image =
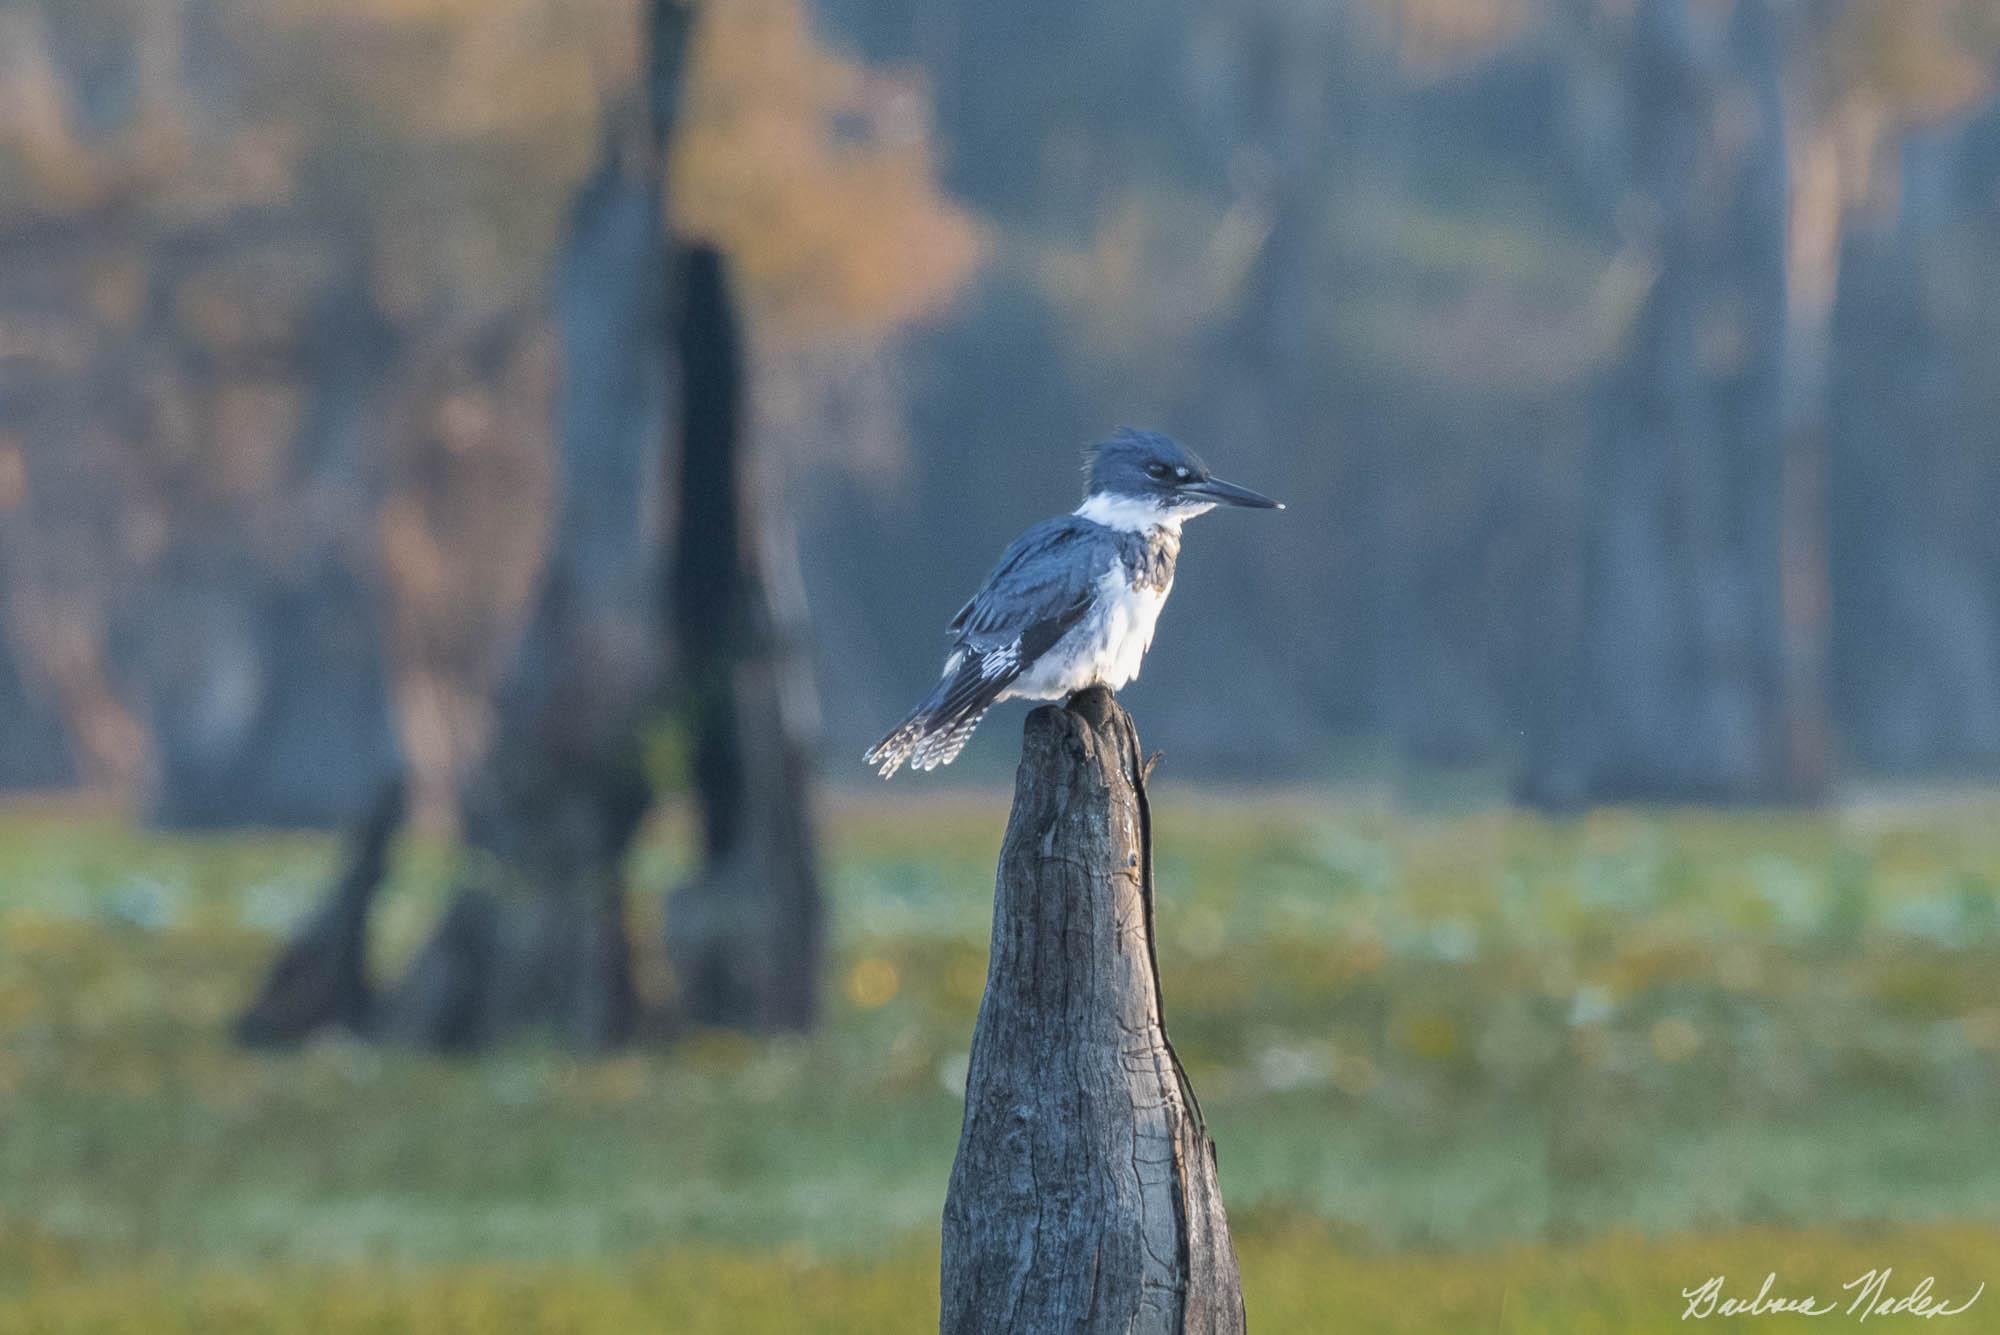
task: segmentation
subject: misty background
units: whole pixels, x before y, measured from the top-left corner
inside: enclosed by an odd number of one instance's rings
[[[709,7],[674,152],[673,227],[729,253],[747,302],[756,493],[803,573],[827,778],[859,784],[857,757],[935,672],[942,623],[1021,526],[1075,505],[1080,447],[1122,422],[1165,428],[1292,510],[1267,524],[1221,515],[1197,525],[1158,650],[1128,699],[1178,779],[1322,780],[1394,765],[1470,771],[1552,806],[1634,797],[1811,800],[1837,780],[1989,774],[2000,748],[2000,551],[1986,516],[2000,437],[1990,276],[2000,232],[2000,120],[1991,91],[2000,10],[1968,0],[1767,3],[1420,0],[1240,6],[742,2]],[[339,823],[400,754],[433,811],[493,727],[487,701],[551,533],[553,424],[562,380],[552,256],[638,46],[623,5],[16,1],[0,11],[0,598],[0,775],[10,787],[109,789],[168,824]],[[996,780],[1013,760],[1003,715],[959,767]]]
[[[1995,0],[1244,0],[0,0],[0,1327],[53,1331],[866,1332],[935,1329],[941,1217],[989,963],[996,867],[1024,709],[1000,710],[948,771],[879,782],[859,757],[935,680],[947,621],[1017,532],[1078,503],[1084,447],[1122,424],[1165,430],[1289,510],[1195,522],[1145,675],[1122,694],[1160,767],[1152,799],[1159,991],[1212,1134],[1251,1319],[1265,1330],[1678,1330],[1677,1293],[1709,1274],[1769,1274],[1825,1294],[1876,1265],[1962,1300],[2000,1254],[2000,529],[2000,3]]]

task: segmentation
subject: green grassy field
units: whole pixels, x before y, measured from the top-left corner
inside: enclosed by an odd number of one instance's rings
[[[1557,823],[1497,810],[1426,817],[1295,797],[1253,800],[1168,792],[1158,795],[1161,962],[1170,1023],[1214,1133],[1258,1330],[1635,1330],[1680,1327],[1680,1290],[1722,1272],[1749,1297],[1768,1269],[1822,1293],[1878,1264],[1962,1295],[2000,1271],[2000,800],[1982,796],[1848,807],[1823,816],[1608,813]],[[762,1041],[697,1033],[664,1050],[584,1062],[529,1048],[453,1064],[331,1040],[289,1057],[243,1054],[224,1041],[225,1023],[332,863],[332,843],[315,838],[170,839],[59,811],[0,813],[0,1331],[892,1331],[934,1329],[936,1221],[958,1129],[963,1058],[980,989],[1004,796],[959,795],[904,805],[838,802],[827,821],[837,943],[827,1027],[809,1040]],[[379,923],[383,968],[413,947],[439,900],[440,858],[421,847],[401,859]],[[635,930],[649,941],[684,843],[670,822],[638,858]],[[1992,1295],[1944,1329],[2000,1329],[2000,1293]]]

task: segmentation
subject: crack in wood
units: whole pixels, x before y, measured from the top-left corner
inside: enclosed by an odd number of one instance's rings
[[[968,1067],[965,1119],[944,1211],[941,1331],[1214,1332],[1227,1335],[1245,1328],[1240,1286],[1204,1118],[1163,1024],[1156,939],[1152,821],[1146,786],[1158,757],[1144,758],[1131,719],[1107,692],[1092,691],[1030,716],[996,887],[991,961]]]

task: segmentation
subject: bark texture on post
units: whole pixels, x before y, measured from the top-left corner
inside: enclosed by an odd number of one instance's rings
[[[1107,691],[1095,689],[1030,715],[998,877],[989,975],[971,1050],[963,1129],[943,1216],[941,1330],[951,1335],[993,1331],[1241,1332],[1245,1323],[1239,1278],[1217,1180],[1214,1148],[1163,1026],[1154,951],[1152,868],[1145,768],[1133,722]]]

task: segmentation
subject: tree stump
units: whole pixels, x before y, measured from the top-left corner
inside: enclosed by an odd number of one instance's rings
[[[1215,1151],[1163,1024],[1153,937],[1153,883],[1145,767],[1134,723],[1109,692],[1097,688],[1030,714],[998,876],[990,966],[970,1055],[964,1124],[943,1218],[941,1330],[947,1335],[975,1332],[1240,1332],[1245,1328],[1239,1277],[1217,1180]]]
[[[559,502],[542,576],[494,701],[494,736],[457,793],[463,855],[453,898],[428,939],[372,1012],[372,1030],[385,1040],[442,1052],[467,1051],[539,1029],[574,1050],[597,1051],[627,1042],[640,1020],[626,931],[623,863],[652,799],[639,734],[663,692],[669,641],[652,592],[660,565],[643,498],[649,459],[672,439],[666,418],[672,370],[662,326],[671,306],[663,192],[693,10],[676,0],[651,0],[646,42],[646,133],[608,110],[596,168],[575,194],[554,287],[565,374],[558,414]],[[299,949],[289,952],[238,1031],[248,1042],[294,1042],[321,1019],[340,1019],[331,999],[361,987],[361,937],[381,858],[356,861]]]
[[[664,944],[676,978],[678,1011],[686,1021],[759,1031],[808,1030],[817,1022],[824,957],[824,919],[812,816],[811,723],[817,712],[807,648],[810,638],[794,549],[775,505],[770,464],[747,429],[745,342],[723,257],[713,246],[695,245],[687,254],[679,327],[682,459],[677,488],[678,542],[668,601],[693,739],[693,778],[703,826],[703,863],[668,899]]]
[[[341,877],[319,907],[274,962],[257,996],[236,1021],[235,1037],[248,1047],[275,1047],[299,1044],[327,1025],[338,1025],[355,1034],[367,1034],[373,1027],[375,998],[367,973],[367,925],[375,898],[388,869],[392,843],[404,817],[404,784],[399,774],[382,787],[366,816],[350,836]]]

